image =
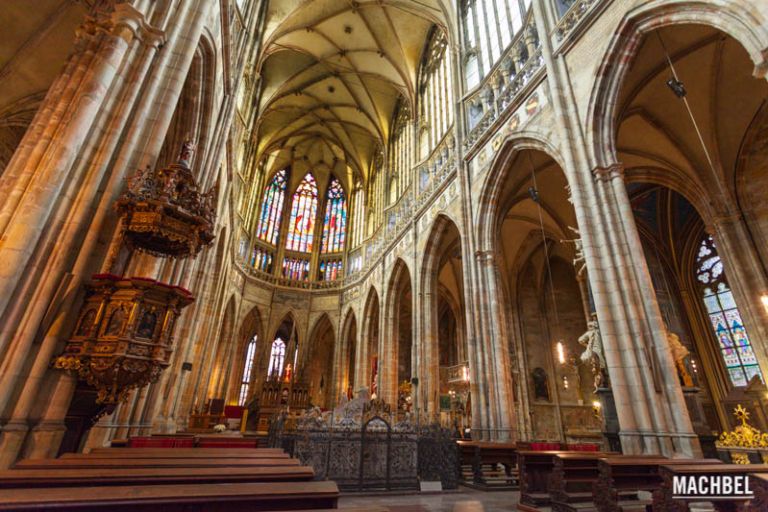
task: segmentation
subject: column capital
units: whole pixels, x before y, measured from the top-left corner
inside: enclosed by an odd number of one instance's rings
[[[605,166],[601,166],[595,167],[592,171],[592,173],[598,181],[610,181],[617,178],[624,180],[624,169],[623,164],[619,162]]]
[[[103,0],[95,3],[76,32],[76,38],[81,44],[89,40],[98,33],[108,33],[119,37],[127,41],[136,38],[150,46],[159,47],[165,43],[165,33],[161,30],[148,23],[143,13],[131,5],[120,0]]]

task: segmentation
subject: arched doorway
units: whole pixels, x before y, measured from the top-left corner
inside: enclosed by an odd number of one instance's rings
[[[342,346],[338,380],[339,384],[338,395],[343,395],[351,399],[356,391],[354,387],[356,375],[357,333],[357,321],[354,313],[351,309],[347,314],[342,333]]]
[[[365,388],[369,390],[370,395],[378,394],[379,370],[379,332],[380,310],[379,298],[375,288],[372,287],[369,292],[365,303],[363,325],[363,340],[360,346],[357,366],[359,370],[356,374],[357,380],[355,386],[355,391]]]
[[[422,352],[420,374],[424,379],[422,398],[427,417],[459,432],[470,426],[470,374],[465,322],[464,271],[461,237],[456,224],[446,216],[439,216],[426,243],[422,277],[422,334],[419,348]]]
[[[384,356],[380,371],[380,398],[393,405],[397,404],[398,409],[404,413],[411,410],[413,402],[411,378],[415,376],[412,359],[413,325],[413,297],[410,273],[403,260],[397,260],[394,266],[387,290],[387,315],[386,322],[387,336],[383,342]]]
[[[765,378],[759,368],[768,366],[768,352],[763,341],[768,323],[768,313],[759,300],[768,285],[764,226],[768,217],[754,199],[764,174],[754,170],[763,163],[759,141],[766,128],[764,108],[768,95],[768,83],[753,77],[754,63],[739,41],[710,25],[683,24],[659,27],[640,36],[616,94],[614,118],[616,160],[623,163],[629,200],[642,247],[639,251],[650,272],[660,321],[672,345],[690,352],[689,357],[676,362],[681,383],[688,399],[690,416],[698,433],[708,433],[733,424],[730,411],[737,402],[752,403],[754,420],[765,425],[765,413],[744,392],[751,377]],[[706,286],[696,274],[697,256],[709,250],[717,259],[721,271],[714,286]],[[694,394],[690,379],[696,380],[704,414],[689,406]],[[719,299],[719,288],[727,293],[727,308]],[[745,335],[731,335],[733,324]],[[726,346],[730,343],[743,343],[743,348]],[[745,353],[748,364],[742,364],[741,351]],[[697,365],[694,373],[691,360]]]
[[[587,275],[574,208],[570,201],[568,183],[559,164],[548,153],[535,149],[520,149],[506,159],[498,191],[498,205],[494,220],[493,254],[498,266],[496,296],[503,320],[501,330],[508,338],[509,372],[513,385],[520,437],[526,439],[578,442],[599,442],[602,438],[602,421],[594,414],[593,403],[598,400],[591,365],[580,360],[586,348],[578,342],[594,312],[589,296]]]
[[[310,400],[311,404],[326,409],[332,407],[334,398],[333,387],[334,352],[335,338],[333,328],[328,316],[324,314],[316,323],[309,338],[309,348],[306,354],[306,360],[301,364],[299,369],[300,381],[305,383],[309,386]]]

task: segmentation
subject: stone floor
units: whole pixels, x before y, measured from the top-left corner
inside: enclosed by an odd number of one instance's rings
[[[439,493],[381,494],[360,495],[356,494],[343,495],[339,501],[339,509],[369,506],[378,506],[385,507],[391,512],[503,512],[514,511],[519,498],[519,492],[515,491],[501,492],[484,492],[462,487],[457,491]]]

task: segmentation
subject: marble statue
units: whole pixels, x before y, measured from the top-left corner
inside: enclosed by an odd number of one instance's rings
[[[594,391],[596,392],[598,388],[602,387],[604,379],[604,370],[606,367],[598,321],[595,314],[587,324],[588,330],[578,338],[578,343],[586,348],[580,357],[581,361],[591,366],[594,377]]]

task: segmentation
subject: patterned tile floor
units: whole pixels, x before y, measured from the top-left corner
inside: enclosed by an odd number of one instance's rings
[[[366,495],[346,494],[339,499],[339,509],[376,506],[385,507],[390,512],[507,512],[514,511],[519,498],[519,492],[514,491],[502,492],[484,492],[462,487],[457,491],[453,491],[441,493],[384,494]]]

